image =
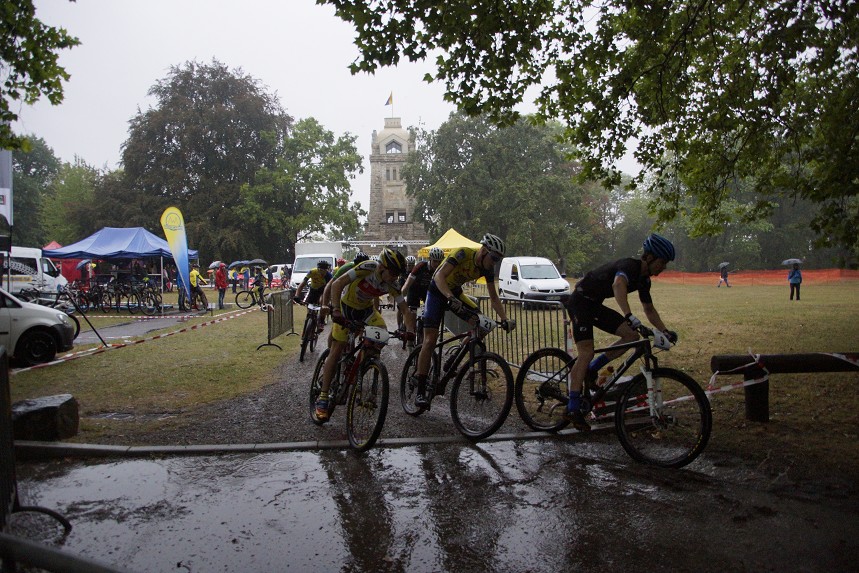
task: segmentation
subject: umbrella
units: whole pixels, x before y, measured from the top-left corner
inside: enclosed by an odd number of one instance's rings
[[[719,269],[729,266],[729,262],[721,262],[719,265]]]
[[[91,263],[91,259],[85,259],[83,260],[82,260],[77,264],[75,268],[78,270],[82,269],[85,266]]]
[[[245,265],[247,265],[249,261],[245,260],[238,260],[233,262],[228,265],[228,268],[231,269]]]
[[[787,259],[781,262],[782,265],[786,265],[801,264],[803,260],[795,258],[790,258],[792,259]]]
[[[215,269],[220,266],[221,262],[222,261],[217,260],[215,261],[213,261],[208,267],[208,269]]]
[[[249,266],[259,265],[264,266],[268,266],[268,263],[264,260],[258,258],[247,262]]]

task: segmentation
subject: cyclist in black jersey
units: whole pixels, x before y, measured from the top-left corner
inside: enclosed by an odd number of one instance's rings
[[[614,345],[636,341],[640,338],[636,329],[642,322],[631,313],[627,294],[637,291],[645,314],[650,323],[665,334],[671,342],[676,342],[677,334],[667,329],[654,305],[650,294],[651,282],[650,277],[659,275],[675,257],[674,245],[667,239],[657,234],[651,234],[643,243],[643,254],[640,259],[628,258],[606,264],[586,274],[575,286],[572,294],[565,305],[573,323],[573,334],[577,352],[577,359],[571,372],[571,389],[566,416],[579,431],[589,431],[590,427],[581,410],[581,390],[586,376],[593,377],[605,364],[623,354],[624,350],[610,351],[594,359],[593,327],[621,337]],[[623,314],[605,306],[602,301],[611,297],[615,299]]]
[[[440,265],[444,258],[444,251],[438,247],[433,247],[429,253],[429,260],[416,263],[402,287],[402,294],[406,297],[407,303],[410,308],[415,309],[419,307],[421,302],[426,299],[426,294],[435,271]]]

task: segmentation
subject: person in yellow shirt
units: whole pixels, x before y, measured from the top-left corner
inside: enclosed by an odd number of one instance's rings
[[[374,303],[380,296],[391,295],[404,313],[408,337],[414,339],[415,320],[397,286],[397,280],[405,270],[405,259],[401,253],[387,247],[382,251],[378,261],[367,261],[353,267],[331,283],[331,298],[334,303],[332,313],[333,325],[330,352],[323,366],[323,378],[321,391],[316,401],[314,416],[318,422],[323,423],[329,419],[329,389],[341,356],[346,346],[349,331],[346,325],[348,321],[363,322],[371,326],[386,327],[385,322],[378,310],[374,307]]]
[[[192,300],[192,305],[195,295],[199,297],[200,303],[200,310],[205,313],[208,309],[208,303],[206,295],[203,291],[202,286],[209,283],[204,279],[199,271],[199,264],[193,263],[189,278],[191,288]]]
[[[508,322],[505,311],[496,290],[494,272],[495,267],[505,256],[505,245],[499,237],[491,234],[485,234],[478,249],[463,247],[450,254],[435,272],[427,290],[423,319],[424,324],[423,335],[425,343],[421,348],[415,375],[417,390],[415,406],[428,409],[434,394],[426,388],[427,376],[429,371],[434,344],[425,342],[436,341],[445,310],[449,310],[458,315],[463,312],[463,307],[476,311],[477,307],[463,292],[462,285],[485,276],[490,303],[500,319],[500,327],[509,333],[515,326],[515,321]],[[461,318],[472,319],[467,312]]]

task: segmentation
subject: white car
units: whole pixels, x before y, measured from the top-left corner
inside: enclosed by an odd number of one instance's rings
[[[22,301],[0,288],[0,344],[6,348],[9,355],[25,366],[52,361],[58,352],[72,350],[75,331],[74,326],[66,314],[55,309]]]

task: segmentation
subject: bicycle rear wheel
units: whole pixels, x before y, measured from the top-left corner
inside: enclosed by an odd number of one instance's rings
[[[695,380],[679,370],[659,368],[652,372],[654,386],[653,401],[649,394],[645,377],[639,374],[631,382],[619,400],[615,415],[615,426],[621,445],[632,458],[640,462],[666,468],[680,468],[692,462],[704,449],[711,433],[712,415],[709,401],[704,391]]]
[[[560,348],[542,348],[529,355],[520,367],[516,380],[514,393],[517,409],[522,420],[531,428],[537,431],[558,432],[570,423],[563,418],[568,400],[566,382],[575,359]]]
[[[422,347],[418,345],[410,353],[406,361],[401,374],[400,387],[400,395],[402,408],[406,414],[413,416],[420,416],[427,408],[415,406],[415,399],[417,395],[417,386],[413,379],[413,376],[417,369],[418,357]],[[438,376],[438,360],[434,351],[431,358],[431,365],[428,377],[430,380]]]
[[[484,352],[469,360],[459,371],[451,389],[450,400],[451,415],[455,426],[466,438],[476,441],[492,435],[504,422],[512,406],[514,385],[512,373],[508,364],[501,356],[488,352]]]
[[[249,308],[255,304],[255,297],[251,291],[244,290],[239,292],[236,296],[235,300],[238,307],[242,309],[246,309]]]
[[[312,335],[313,334],[312,329],[315,330],[315,326],[310,316],[306,317],[302,331],[302,336],[300,348],[299,362],[303,362],[308,347],[311,341]]]
[[[382,430],[387,412],[389,392],[389,379],[387,370],[383,363],[374,358],[367,361],[362,367],[360,374],[351,389],[347,409],[347,434],[351,446],[358,451],[365,451],[371,448],[377,440]]]

